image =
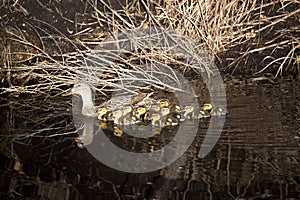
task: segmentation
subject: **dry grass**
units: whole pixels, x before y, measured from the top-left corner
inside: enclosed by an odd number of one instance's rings
[[[254,72],[264,72],[272,65],[277,71],[276,76],[282,73],[288,67],[292,67],[293,62],[299,54],[299,40],[295,39],[299,35],[299,22],[300,18],[299,1],[277,1],[265,2],[253,0],[249,1],[201,1],[166,1],[166,9],[161,12],[159,18],[164,20],[170,28],[186,34],[198,40],[203,41],[210,51],[225,66],[234,70],[239,69],[245,70],[250,68]],[[259,66],[252,66],[253,63]],[[223,55],[221,58],[217,55]],[[296,65],[297,70],[300,67]]]
[[[76,5],[85,9],[76,11],[74,7],[75,16],[68,16],[65,11],[70,11],[70,6],[65,7],[58,1],[45,5],[37,1],[36,5],[52,13],[53,19],[65,20],[65,24],[52,23],[37,18],[39,11],[30,10],[26,3],[19,1],[4,1],[2,7],[7,12],[7,16],[3,16],[2,30],[0,34],[4,39],[1,43],[1,94],[38,93],[54,96],[63,94],[74,82],[78,81],[78,77],[83,78],[99,86],[102,92],[112,91],[116,88],[129,89],[125,86],[131,82],[139,81],[158,88],[169,90],[181,90],[175,73],[168,73],[177,65],[182,72],[191,70],[194,66],[167,51],[152,48],[144,51],[143,48],[146,43],[141,42],[138,47],[143,51],[131,52],[130,56],[109,55],[117,57],[117,61],[97,60],[98,67],[91,67],[88,60],[96,55],[93,50],[98,45],[111,36],[136,28],[145,29],[151,27],[162,27],[169,31],[175,31],[185,35],[199,42],[199,52],[190,52],[201,57],[204,48],[220,63],[221,68],[231,69],[231,71],[240,71],[247,70],[253,73],[261,73],[267,71],[276,71],[276,76],[281,75],[287,70],[291,69],[299,72],[299,8],[299,1],[291,0],[282,1],[262,2],[254,0],[248,1],[205,1],[177,0],[145,2],[136,0],[121,4],[90,0],[83,3],[78,1]],[[14,18],[17,22],[13,24],[4,21],[12,14],[26,20]],[[162,66],[158,69],[152,66],[138,67],[149,63],[153,63]],[[205,70],[209,73],[209,69],[204,63]],[[156,77],[167,77],[167,81]],[[112,53],[108,51],[99,54],[107,54]],[[127,83],[119,82],[126,79]]]

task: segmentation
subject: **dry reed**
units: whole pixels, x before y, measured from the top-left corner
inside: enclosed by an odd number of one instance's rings
[[[3,38],[1,45],[1,80],[2,84],[0,94],[39,93],[53,96],[63,94],[74,82],[78,81],[78,77],[85,78],[89,75],[89,80],[100,87],[102,92],[113,91],[113,88],[124,88],[124,84],[119,84],[121,79],[133,81],[143,81],[158,88],[174,90],[181,90],[177,85],[166,84],[150,75],[157,71],[157,68],[145,73],[150,68],[140,68],[136,65],[148,62],[159,64],[167,68],[167,65],[180,66],[183,72],[194,68],[191,64],[176,58],[167,52],[152,48],[150,52],[134,52],[128,57],[120,57],[116,54],[118,62],[102,65],[107,61],[101,60],[102,67],[94,68],[87,66],[87,60],[94,56],[92,52],[96,45],[102,44],[104,40],[114,35],[138,28],[161,27],[168,31],[175,31],[193,39],[203,46],[209,54],[214,56],[222,69],[230,69],[244,74],[243,70],[259,73],[272,70],[276,72],[276,76],[291,68],[299,71],[299,32],[297,28],[299,20],[299,2],[294,0],[261,2],[255,0],[247,1],[202,1],[180,0],[156,1],[149,2],[135,0],[121,4],[113,1],[90,1],[76,3],[84,8],[84,12],[79,12],[73,17],[65,16],[62,5],[58,1],[54,1],[52,5],[44,5],[38,2],[38,6],[54,13],[54,17],[63,20],[72,25],[73,29],[29,16],[36,14],[20,1],[4,1],[2,6],[7,12],[25,16],[31,20],[24,20],[13,25],[6,23],[0,24],[3,28],[0,34]],[[160,75],[169,77],[168,84],[172,81],[176,83],[177,77],[171,77],[170,73],[161,71]]]

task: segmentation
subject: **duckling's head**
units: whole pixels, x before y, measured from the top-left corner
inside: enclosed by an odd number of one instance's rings
[[[170,113],[170,109],[168,108],[162,108],[161,111],[162,116],[165,116],[169,114]]]
[[[205,103],[203,106],[203,110],[206,111],[210,112],[212,109],[212,104],[208,103]]]
[[[163,107],[168,107],[169,105],[169,101],[167,100],[160,100],[159,103],[160,107],[165,108]]]
[[[104,118],[102,117],[108,113],[108,110],[107,109],[103,107],[104,108],[99,108],[98,111],[98,119],[100,119],[100,120]]]
[[[159,114],[155,113],[153,114],[152,114],[151,118],[153,121],[157,121],[161,119],[159,118],[161,118]]]
[[[125,114],[127,114],[131,113],[133,109],[132,110],[132,106],[128,105],[126,106],[124,106],[123,109]]]
[[[139,117],[147,112],[147,109],[144,107],[138,107],[136,111],[137,111],[137,116]]]
[[[186,106],[185,107],[185,112],[187,113],[191,113],[195,111],[193,110],[195,110],[193,106],[188,105]]]
[[[153,113],[151,117],[153,127],[154,126],[156,126],[161,124],[161,120],[160,122],[161,118],[161,116],[157,113]]]
[[[186,107],[185,105],[184,113],[184,117],[187,118],[192,118],[194,116],[194,112],[195,110],[193,106],[189,105],[187,105]]]
[[[150,110],[152,111],[159,112],[160,110],[160,106],[157,104],[153,104],[152,106],[151,104]]]
[[[121,118],[122,116],[122,111],[120,110],[116,110],[112,112],[112,113],[115,118]]]

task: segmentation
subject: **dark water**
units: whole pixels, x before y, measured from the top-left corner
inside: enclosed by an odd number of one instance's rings
[[[199,159],[197,155],[200,148],[209,122],[201,122],[198,133],[191,147],[176,161],[163,169],[152,172],[140,174],[133,174],[122,172],[109,168],[93,158],[86,149],[79,149],[73,139],[76,135],[71,113],[70,98],[45,98],[32,96],[8,97],[2,98],[1,115],[1,140],[0,147],[1,153],[0,176],[0,199],[139,199],[300,199],[300,83],[287,81],[269,83],[228,81],[226,85],[228,105],[228,113],[222,134],[213,150],[204,159]],[[129,149],[134,143],[131,138],[124,139],[108,135],[114,143]],[[157,139],[159,146],[173,137],[169,130],[165,130]]]

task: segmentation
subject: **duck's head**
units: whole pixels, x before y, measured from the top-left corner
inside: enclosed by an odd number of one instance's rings
[[[82,82],[81,82],[74,84],[74,85],[71,91],[71,94],[77,94],[83,96],[89,94],[91,94],[92,90],[91,91],[91,86],[89,84]]]

